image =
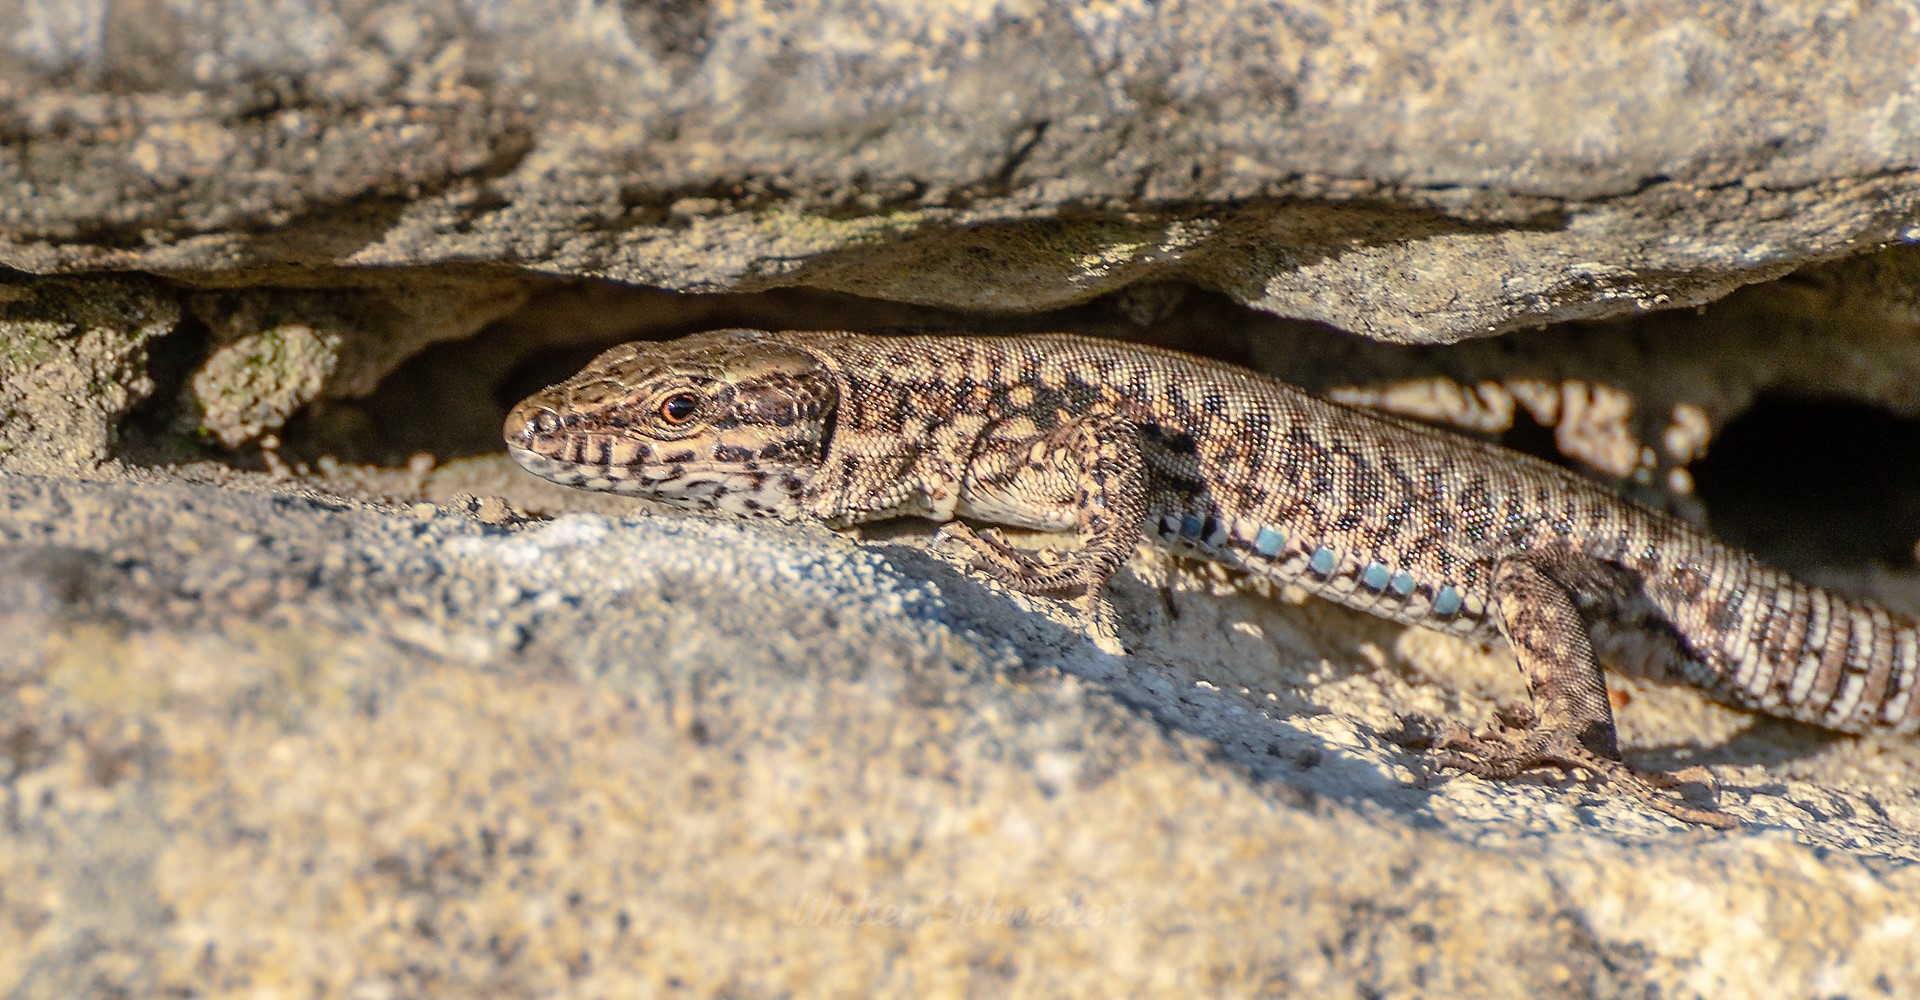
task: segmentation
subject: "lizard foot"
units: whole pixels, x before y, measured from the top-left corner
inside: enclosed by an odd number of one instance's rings
[[[962,522],[952,521],[941,526],[934,538],[935,551],[967,572],[979,574],[1023,593],[1057,595],[1084,592],[1086,588],[1077,571],[1061,553],[1045,549],[1016,548],[997,528],[976,529]]]
[[[1564,772],[1583,771],[1593,778],[1624,790],[1650,807],[1685,822],[1729,830],[1740,825],[1738,818],[1718,810],[1693,806],[1663,794],[1684,784],[1703,782],[1708,778],[1703,768],[1688,768],[1679,772],[1640,771],[1619,760],[1595,752],[1568,735],[1541,730],[1510,730],[1498,724],[1493,731],[1478,737],[1457,729],[1445,735],[1436,747],[1435,761],[1440,767],[1456,770],[1488,780],[1507,780],[1536,769],[1549,768]]]
[[[1081,627],[1099,650],[1119,656],[1129,652],[1119,637],[1117,612],[1100,590],[1075,581],[1056,585],[1051,578],[1068,565],[1058,552],[1042,549],[1019,549],[1009,543],[1003,533],[993,528],[975,529],[961,522],[950,522],[941,528],[934,539],[937,552],[966,571],[977,574],[1024,593],[1069,599]]]

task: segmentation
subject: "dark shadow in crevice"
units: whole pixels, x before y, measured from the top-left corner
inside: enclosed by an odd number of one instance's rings
[[[1511,426],[1494,439],[1497,444],[1510,450],[1524,453],[1585,475],[1594,476],[1593,471],[1572,459],[1559,446],[1554,428],[1542,424],[1533,418],[1530,412],[1523,408],[1517,408]],[[1441,427],[1442,430],[1460,433],[1457,429]]]
[[[154,386],[149,394],[130,408],[119,429],[117,448],[122,457],[138,465],[165,465],[206,457],[195,449],[198,412],[189,384],[194,373],[206,360],[211,346],[211,332],[201,319],[186,311],[175,328],[163,337],[155,338],[148,347],[145,369]],[[229,464],[240,464],[229,458]]]
[[[1789,570],[1804,571],[1821,566],[1879,564],[1907,567],[1913,563],[1915,539],[1920,539],[1920,419],[1903,417],[1860,402],[1767,394],[1720,432],[1707,456],[1692,466],[1697,493],[1708,509],[1714,534]]]

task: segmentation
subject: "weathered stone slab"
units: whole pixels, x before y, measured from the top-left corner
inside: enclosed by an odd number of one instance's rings
[[[1050,309],[1144,281],[1178,281],[1220,290],[1261,309],[1399,341],[1447,341],[1548,322],[1696,303],[1798,266],[1914,236],[1920,184],[1920,5],[1900,1],[1837,14],[1815,5],[1737,6],[1658,3],[1596,12],[1587,2],[1378,5],[1370,0],[1185,4],[956,3],[898,0],[616,6],[425,0],[347,8],[244,0],[14,0],[0,17],[0,264],[41,272],[132,268],[199,276],[474,262],[702,292],[800,285],[968,310]]]

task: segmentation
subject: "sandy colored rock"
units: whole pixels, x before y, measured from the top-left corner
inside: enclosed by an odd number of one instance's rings
[[[0,991],[18,997],[124,994],[387,996],[881,993],[1666,995],[1869,994],[1916,976],[1914,748],[1811,740],[1797,727],[1761,726],[1784,759],[1755,766],[1753,736],[1716,750],[1684,709],[1675,721],[1639,698],[1621,713],[1632,757],[1698,744],[1747,829],[1706,833],[1587,791],[1437,778],[1382,733],[1403,708],[1486,711],[1480,688],[1509,678],[1481,653],[1315,605],[1227,595],[1205,574],[1177,574],[1158,597],[1163,562],[1138,563],[1117,592],[1130,657],[1105,654],[1040,601],[1033,613],[902,543],[860,544],[816,530],[583,514],[512,528],[290,495],[173,486],[91,485],[0,477],[0,597],[12,641],[0,654],[0,936]]]
[[[141,281],[103,280],[0,284],[0,468],[45,474],[93,474],[114,456],[124,420],[155,388],[146,364],[153,341],[174,331],[181,318],[177,302],[163,289]]]

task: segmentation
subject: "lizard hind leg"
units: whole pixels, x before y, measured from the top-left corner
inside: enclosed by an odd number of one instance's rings
[[[1504,559],[1495,570],[1493,589],[1497,622],[1526,678],[1533,707],[1531,718],[1513,719],[1485,734],[1453,733],[1440,742],[1438,765],[1489,779],[1509,779],[1536,769],[1581,770],[1636,797],[1651,807],[1687,822],[1725,828],[1738,822],[1723,812],[1686,805],[1662,793],[1677,783],[1672,775],[1639,772],[1622,761],[1604,677],[1594,653],[1587,625],[1566,588],[1557,582],[1544,561],[1527,555]]]

